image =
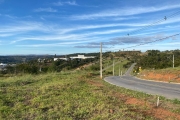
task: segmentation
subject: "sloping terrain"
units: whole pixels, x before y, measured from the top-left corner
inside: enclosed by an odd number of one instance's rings
[[[170,82],[180,83],[180,67],[176,67],[178,68],[172,68],[157,70],[144,70],[137,75],[137,77],[144,79],[151,80],[159,81]]]
[[[36,120],[47,119],[62,119],[66,120],[105,119],[129,120],[131,119],[142,120],[146,119],[155,120],[159,120],[169,119],[176,120],[180,119],[180,102],[177,100],[171,101],[164,98],[160,96],[160,103],[159,107],[156,107],[156,96],[148,95],[143,93],[130,90],[114,86],[107,83],[99,79],[99,74],[91,71],[84,71],[80,70],[82,71],[70,72],[52,73],[37,75],[30,75],[16,76],[8,78],[4,78],[0,79],[0,120],[14,119],[18,119],[19,120],[24,119],[31,120],[38,119]]]

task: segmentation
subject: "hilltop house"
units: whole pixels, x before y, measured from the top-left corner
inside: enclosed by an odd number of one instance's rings
[[[69,58],[71,59],[82,59],[95,58],[95,56],[90,56],[79,55],[77,56],[73,56]],[[54,58],[54,61],[61,60],[69,61],[68,60],[70,59],[68,58]]]
[[[82,59],[95,58],[95,56],[89,56],[80,55],[76,56],[70,57],[70,59]]]
[[[54,61],[61,60],[69,61],[68,60],[68,58],[54,58]]]
[[[6,64],[0,63],[0,71],[3,71],[7,69],[5,67],[8,65]]]

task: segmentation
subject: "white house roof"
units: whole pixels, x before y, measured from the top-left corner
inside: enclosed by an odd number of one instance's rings
[[[95,58],[95,56],[89,56],[80,55],[71,57],[69,58],[73,59],[84,59],[91,58]]]
[[[0,63],[0,67],[2,68],[8,65],[6,64]]]

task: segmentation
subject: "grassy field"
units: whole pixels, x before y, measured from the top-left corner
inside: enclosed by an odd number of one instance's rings
[[[114,62],[114,75],[117,76],[121,75],[121,70],[123,75],[125,73],[127,69],[122,66],[128,62],[128,60],[123,60],[115,59]],[[104,68],[109,68],[105,70],[104,73],[107,74],[107,73],[111,73],[112,76],[113,74],[113,61],[111,60],[112,61],[106,60],[103,65]]]
[[[160,105],[157,109],[156,104],[156,96],[153,96],[142,93],[129,90],[111,85],[105,82],[99,78],[99,73],[90,71],[82,71],[54,73],[50,73],[38,75],[27,75],[12,77],[0,78],[0,120],[40,120],[44,119],[61,120],[83,120],[87,119],[98,120],[112,120],[116,119],[121,120],[128,120],[135,119],[142,120],[146,119],[150,120],[163,119],[179,119],[180,109],[180,104],[179,100],[167,100],[163,97],[160,97]]]

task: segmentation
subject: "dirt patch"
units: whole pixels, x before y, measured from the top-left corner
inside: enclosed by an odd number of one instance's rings
[[[150,71],[144,70],[146,71],[143,71],[137,76],[143,79],[152,80],[158,81],[171,82],[180,83],[180,71],[175,72],[161,71]]]
[[[125,103],[127,104],[138,105],[144,105],[146,103],[143,101],[141,101],[135,98],[131,98],[127,99]]]
[[[88,67],[94,64],[95,63],[90,63],[83,65],[75,69],[78,70],[83,70],[83,69]]]
[[[94,81],[88,81],[88,83],[94,86],[100,87],[104,86],[102,83]]]
[[[115,97],[121,101],[128,106],[129,106],[127,110],[128,111],[132,111],[136,113],[137,114],[143,114],[143,116],[152,116],[156,119],[165,120],[180,120],[180,115],[178,113],[174,113],[169,110],[162,107],[161,106],[157,107],[156,108],[156,103],[149,102],[147,99],[139,99],[132,97],[129,96],[125,94],[114,91],[113,91],[108,95],[114,97]],[[104,86],[103,83],[97,81],[93,81],[91,80],[86,82],[90,83],[88,84],[99,87],[103,88],[102,87]],[[112,114],[115,112],[113,109],[109,109],[109,113]]]
[[[130,97],[124,94],[121,94],[117,92],[113,92],[112,95],[112,96],[117,98],[122,101],[129,106],[129,107],[128,111],[132,111],[138,114],[139,112],[139,114],[143,114],[145,116],[152,116],[158,119],[163,120],[180,120],[180,115],[172,112],[168,110],[161,107],[162,106],[156,107],[156,103],[151,103],[147,101],[149,100],[145,99],[139,99],[132,97]],[[133,107],[134,106],[136,107]]]
[[[156,118],[163,119],[163,120],[167,119],[171,120],[169,119],[175,119],[180,120],[180,115],[173,113],[169,111],[165,110],[161,108],[154,108],[152,111],[152,112]]]
[[[157,106],[153,105],[146,101],[141,100],[134,98],[128,98],[126,102],[124,103],[130,105],[144,106],[146,109],[145,111],[137,110],[136,111],[136,112],[140,112],[146,115],[150,115],[155,117],[156,118],[164,120],[165,119],[170,119],[168,120],[173,119],[175,119],[180,120],[180,115],[178,114],[173,113],[170,111],[164,109],[160,107],[155,107]]]

